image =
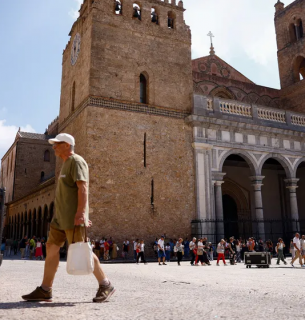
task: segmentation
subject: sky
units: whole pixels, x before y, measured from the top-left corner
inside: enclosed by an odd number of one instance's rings
[[[69,39],[68,35],[73,23],[77,17],[79,8],[83,0],[11,0],[9,1],[0,1],[0,111],[0,160],[12,144],[19,128],[24,131],[43,133],[49,124],[59,113],[62,53]],[[210,30],[215,35],[214,44],[216,54],[257,84],[270,87],[279,88],[279,83],[274,24],[275,0],[184,0],[185,14],[185,20],[192,30],[192,59],[209,55],[210,40],[207,35]],[[288,6],[294,0],[281,0]]]

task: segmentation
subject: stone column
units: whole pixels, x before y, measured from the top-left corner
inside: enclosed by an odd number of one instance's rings
[[[290,178],[292,179],[285,179],[286,187],[289,191],[290,197],[290,203],[291,219],[293,220],[297,220],[292,222],[292,230],[290,231],[296,232],[300,230],[299,221],[298,207],[297,200],[296,189],[298,188],[297,184],[299,180],[300,179],[294,178]]]
[[[212,192],[212,179],[211,175],[212,159],[211,150],[213,146],[209,144],[195,142],[193,145],[195,156],[196,183],[196,193],[197,219],[200,220],[211,219],[213,215]],[[197,234],[199,236],[207,235],[208,227],[205,222],[199,222],[198,225],[199,228]]]
[[[226,173],[219,173],[221,172],[215,173],[216,172],[213,173],[214,177],[215,203],[215,215],[217,220],[216,225],[216,231],[217,237],[216,241],[218,241],[223,238],[224,238],[224,224],[223,220],[224,218],[223,213],[223,209],[222,188],[222,184],[224,183],[223,178]]]
[[[262,181],[265,177],[263,176],[250,176],[251,184],[252,185],[254,189],[254,193],[255,213],[255,219],[262,222],[258,222],[257,228],[258,226],[257,232],[259,237],[264,240],[265,238],[265,231],[264,224],[263,219],[264,221],[263,208],[262,198],[261,187],[263,186]]]

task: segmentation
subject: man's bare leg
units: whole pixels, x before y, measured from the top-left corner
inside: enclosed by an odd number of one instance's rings
[[[51,289],[53,284],[54,279],[58,268],[59,262],[59,253],[60,247],[54,244],[51,244],[47,243],[46,246],[47,255],[46,256],[44,270],[44,275],[42,284],[42,288],[47,291]]]
[[[100,284],[104,284],[104,279],[105,281],[106,277],[101,267],[100,262],[98,258],[95,254],[93,254],[94,260],[94,271],[93,273],[99,283]]]

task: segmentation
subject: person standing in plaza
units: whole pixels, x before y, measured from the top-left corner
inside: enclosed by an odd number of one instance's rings
[[[145,257],[145,245],[144,240],[140,240],[142,241],[138,242],[138,247],[139,251],[137,255],[137,258],[136,263],[139,264],[139,260],[141,257],[141,262],[142,262],[146,265],[147,263]]]
[[[163,262],[163,265],[166,265],[165,260],[166,256],[165,255],[164,238],[164,236],[161,236],[159,240],[158,241],[158,261],[160,266],[161,264],[161,258]]]
[[[128,256],[129,246],[129,242],[127,239],[123,242],[122,255],[123,259],[126,259],[127,261]]]
[[[299,262],[302,267],[305,267],[305,265],[302,264],[301,247],[299,236],[299,233],[296,233],[294,238],[293,241],[295,252],[295,256],[293,260],[291,262],[291,266],[294,267],[294,263],[298,258],[299,260]]]
[[[191,254],[191,261],[190,263],[193,267],[194,265],[194,264],[196,257],[196,246],[197,248],[196,244],[196,240],[197,240],[194,236],[193,238],[189,245],[190,250]]]
[[[224,255],[225,251],[225,241],[224,239],[220,239],[222,240],[218,243],[217,248],[217,252],[218,256],[217,261],[217,266],[219,266],[219,260],[222,259],[225,266],[226,266],[225,257]]]
[[[180,262],[182,261],[184,250],[183,239],[181,238],[180,237],[176,244],[177,256],[177,260],[178,266],[180,266]]]
[[[190,242],[189,243],[188,238],[186,238],[184,242],[184,257],[187,258],[189,257],[189,252],[190,250],[189,246]]]
[[[294,259],[295,255],[295,250],[293,240],[292,238],[290,242],[290,246],[289,250],[292,256],[292,261]]]
[[[30,254],[29,259],[32,260],[33,258],[33,257],[35,250],[36,246],[35,237],[32,237],[29,242],[29,252]]]
[[[249,238],[247,245],[248,248],[248,252],[254,252],[255,244],[255,242],[253,238]]]
[[[301,255],[304,260],[304,266],[305,264],[305,235],[302,235],[302,237],[300,241],[301,251]]]
[[[52,220],[47,245],[47,253],[42,284],[31,293],[21,297],[27,301],[52,301],[52,288],[55,275],[59,265],[59,251],[67,239],[70,245],[73,237],[75,242],[83,242],[85,239],[85,228],[92,225],[89,219],[89,203],[88,199],[89,189],[89,178],[88,165],[82,157],[74,153],[75,140],[71,135],[64,133],[57,135],[55,139],[48,140],[53,146],[56,156],[61,158],[63,162],[56,189],[55,201],[56,213]],[[102,269],[97,256],[93,253],[94,265],[94,269],[93,273],[99,283],[99,288],[96,295],[93,299],[93,302],[106,302],[111,296],[115,290],[107,278]]]
[[[137,254],[137,249],[139,241],[139,239],[137,239],[133,241],[133,245],[134,249],[133,247],[134,251],[134,260],[136,261],[137,260],[137,256],[138,252]]]
[[[6,255],[6,256],[10,256],[11,255],[11,251],[13,243],[12,239],[6,239],[5,247]]]
[[[25,257],[25,251],[26,245],[28,241],[27,236],[24,236],[24,237],[20,242],[19,246],[21,254],[21,259],[24,259]]]
[[[110,259],[109,254],[109,244],[107,239],[105,239],[104,244],[104,260],[107,261]]]
[[[284,252],[285,245],[282,239],[280,238],[279,237],[278,242],[276,247],[277,249],[278,258],[277,260],[277,264],[278,266],[280,264],[280,260],[282,260],[286,266],[287,262],[285,261]]]
[[[233,237],[232,236],[229,240],[229,253],[230,263],[231,265],[235,265],[237,263],[235,262],[236,256],[236,247],[235,242]]]
[[[43,259],[42,244],[40,240],[40,238],[37,239],[36,248],[35,255],[36,261],[39,257],[42,261]]]
[[[171,248],[169,243],[169,241],[165,247],[166,261],[166,262],[170,262],[171,250]]]
[[[116,241],[113,240],[112,242],[112,246],[111,259],[117,259],[118,245],[117,247]]]
[[[240,263],[242,262],[241,257],[241,244],[240,240],[236,240],[236,262]]]

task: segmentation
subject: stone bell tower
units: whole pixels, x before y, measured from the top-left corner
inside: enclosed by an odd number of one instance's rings
[[[305,0],[296,0],[285,8],[284,4],[279,0],[275,5],[275,26],[277,39],[278,59],[281,86],[282,90],[281,94],[283,101],[283,105],[288,109],[295,111],[305,112],[305,83],[303,80],[305,77],[305,37],[304,33],[305,21]]]
[[[80,10],[80,16],[74,24],[70,33],[71,38],[63,54],[62,86],[59,122],[59,132],[68,132],[76,137],[76,152],[84,157],[89,164],[90,174],[90,218],[94,224],[90,231],[92,236],[112,236],[118,241],[138,237],[150,241],[155,235],[164,233],[171,234],[174,238],[182,234],[190,237],[191,229],[190,222],[195,216],[194,171],[193,164],[192,129],[187,126],[184,119],[191,113],[193,88],[191,61],[191,33],[183,18],[184,10],[182,1],[170,0],[85,0]]]
[[[126,0],[85,0],[80,10],[80,16],[74,24],[70,33],[71,39],[66,48],[63,55],[62,95],[61,100],[60,123],[66,118],[89,96],[102,97],[124,101],[141,102],[151,105],[186,111],[191,111],[192,84],[191,65],[191,37],[189,27],[185,25],[183,16],[184,10],[182,1],[176,4],[176,0],[164,0],[144,0],[140,1]]]

